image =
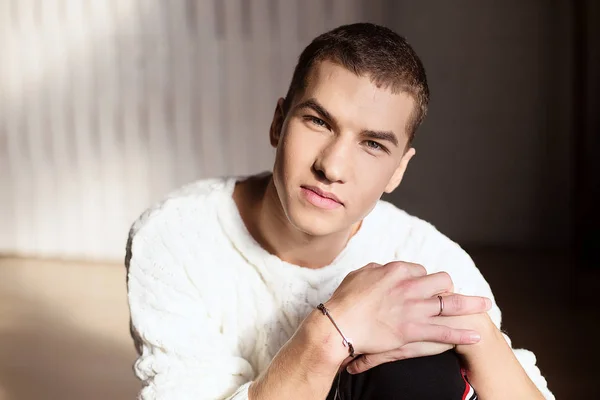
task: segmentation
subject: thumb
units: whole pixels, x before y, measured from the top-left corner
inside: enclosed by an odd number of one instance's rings
[[[353,374],[359,374],[388,361],[384,355],[380,354],[363,354],[357,358],[348,365],[346,369],[348,373]]]

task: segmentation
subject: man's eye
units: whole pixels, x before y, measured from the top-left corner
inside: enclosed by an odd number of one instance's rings
[[[312,123],[320,127],[327,127],[327,126],[326,122],[319,118],[312,116],[307,116],[306,119],[310,120]]]
[[[370,149],[379,150],[384,148],[378,143],[374,141],[370,140],[368,140],[367,142],[366,140],[367,147],[372,148]]]

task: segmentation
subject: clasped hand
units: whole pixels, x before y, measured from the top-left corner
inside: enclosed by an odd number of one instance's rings
[[[372,263],[347,275],[326,305],[338,323],[351,338],[358,358],[345,360],[343,365],[349,364],[348,369],[350,373],[358,373],[383,363],[403,359],[438,354],[457,346],[457,351],[467,346],[478,343],[482,334],[476,330],[482,323],[482,319],[489,320],[486,313],[492,306],[491,300],[484,297],[456,294],[449,274],[440,272],[428,275],[423,265],[404,262],[393,262],[383,265]],[[443,296],[443,310],[440,316],[441,305],[438,296]]]

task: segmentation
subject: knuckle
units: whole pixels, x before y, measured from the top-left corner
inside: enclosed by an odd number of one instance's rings
[[[444,271],[443,271],[439,273],[445,286],[448,288],[450,288],[453,286],[453,282],[451,277],[450,274]]]
[[[427,274],[427,270],[426,269],[423,265],[419,264],[413,264],[414,267],[417,272],[421,275],[425,275]]]
[[[394,276],[394,271],[395,271],[397,267],[396,267],[391,263],[387,263],[389,264],[384,264],[379,270],[379,274],[380,272],[385,280],[389,277]]]
[[[444,328],[441,332],[440,337],[442,341],[442,342],[446,343],[451,342],[453,336],[452,334],[452,330],[448,328]]]
[[[402,275],[405,273],[406,269],[405,263],[396,261],[397,262],[391,262],[385,265],[386,271],[387,272],[395,276]]]
[[[352,271],[347,275],[354,274],[352,273],[357,274],[366,273],[375,269],[380,265],[373,262],[370,263],[366,264],[362,267],[358,269]]]
[[[415,274],[418,276],[423,276],[427,275],[427,268],[426,268],[420,264],[410,264],[410,266],[413,270],[413,274],[417,273]],[[407,269],[407,273],[409,273],[408,271],[408,267]]]
[[[397,268],[403,265],[404,263],[401,261],[392,261],[385,264],[385,266],[389,268]]]
[[[458,295],[453,295],[451,298],[451,305],[454,311],[459,313],[463,311],[464,309],[464,299],[462,296]]]
[[[393,261],[386,264],[392,271],[403,276],[411,276],[411,271],[415,271],[421,275],[426,275],[426,269],[422,265],[408,262],[400,261]]]

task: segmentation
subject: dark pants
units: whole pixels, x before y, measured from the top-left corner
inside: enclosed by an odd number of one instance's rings
[[[350,375],[344,370],[341,375],[335,378],[327,400],[375,400],[381,399],[440,400],[473,400],[477,398],[474,394],[471,387],[466,381],[463,375],[458,357],[454,351],[451,350],[438,355],[404,360],[382,364],[358,375]],[[336,399],[336,389],[339,394]]]

